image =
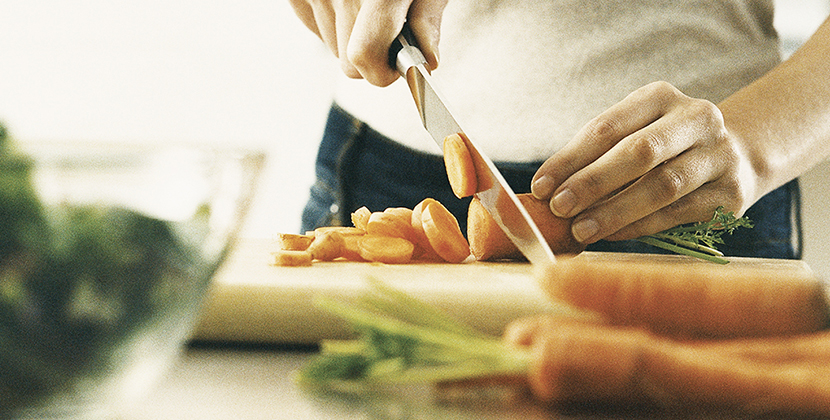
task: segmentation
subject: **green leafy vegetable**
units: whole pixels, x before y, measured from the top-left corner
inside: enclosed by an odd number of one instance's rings
[[[379,384],[432,383],[502,375],[522,375],[527,371],[530,361],[530,353],[526,350],[509,346],[496,337],[485,335],[451,318],[425,303],[394,289],[375,279],[370,279],[370,292],[353,305],[326,298],[317,299],[318,306],[348,321],[358,334],[358,338],[351,340],[327,340],[322,343],[320,353],[309,361],[298,374],[297,379],[301,385],[314,386],[337,384]]]
[[[734,230],[740,227],[752,228],[754,226],[752,221],[746,217],[736,218],[733,212],[724,212],[722,205],[716,209],[711,220],[692,224],[678,226],[656,234],[640,237],[638,241],[681,254],[699,258],[719,264],[727,264],[728,260],[724,259],[722,253],[716,249],[716,245],[724,243],[722,238],[723,234],[732,234]]]

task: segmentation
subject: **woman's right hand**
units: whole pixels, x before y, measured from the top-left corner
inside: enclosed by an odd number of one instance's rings
[[[438,62],[438,45],[441,19],[447,0],[289,0],[296,13],[307,27],[318,36],[340,60],[342,70],[348,76],[354,78],[363,78],[374,85],[387,86],[398,78],[398,72],[388,65],[388,52],[392,42],[402,29],[404,22],[408,22],[431,69],[437,68]]]

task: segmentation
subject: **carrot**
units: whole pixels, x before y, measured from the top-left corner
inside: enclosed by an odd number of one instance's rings
[[[324,261],[330,261],[341,256],[345,245],[344,236],[334,229],[329,231],[324,231],[317,235],[314,240],[307,249],[311,254],[313,259]]]
[[[410,220],[392,212],[375,212],[370,215],[366,228],[366,233],[370,235],[394,237],[400,238],[412,241],[415,234],[411,225]]]
[[[486,261],[505,259],[523,259],[522,254],[509,239],[478,199],[474,197],[469,207],[467,235],[472,253],[477,260]],[[517,194],[519,200],[527,210],[555,254],[577,254],[584,250],[585,246],[575,240],[571,233],[571,219],[565,219],[557,217],[550,211],[547,202],[535,198],[530,194]]]
[[[583,402],[588,401],[653,403],[662,407],[699,410],[703,408],[736,409],[745,414],[795,414],[826,417],[830,412],[830,331],[801,336],[717,341],[680,341],[654,335],[638,328],[622,328],[563,319],[551,316],[536,316],[513,322],[506,330],[505,340],[519,346],[529,346],[534,357],[528,377],[533,393],[542,400],[553,402]]]
[[[550,297],[602,315],[613,325],[646,326],[656,332],[670,336],[720,338],[782,335],[813,332],[827,325],[828,312],[819,281],[810,274],[797,271],[784,272],[769,268],[710,264],[696,261],[686,264],[669,261],[640,262],[630,261],[612,261],[592,262],[586,258],[576,257],[536,268],[536,276],[543,289]]]
[[[395,237],[366,235],[359,240],[359,254],[364,260],[392,264],[402,264],[410,261],[414,250],[414,244],[406,239]]]
[[[427,203],[423,209],[421,216],[422,224],[425,234],[431,246],[437,254],[447,262],[455,263],[459,263],[465,260],[470,254],[469,244],[463,235],[456,219],[443,205],[436,201]]]
[[[453,192],[458,198],[464,198],[472,195],[476,193],[478,187],[476,169],[462,133],[448,135],[443,142],[443,156],[449,182]]]
[[[351,214],[351,220],[355,228],[357,228],[365,231],[368,220],[372,212],[364,205],[356,210]]]
[[[314,235],[304,235],[283,233],[278,235],[277,239],[277,243],[280,250],[306,250],[314,239]]]
[[[271,253],[274,258],[273,264],[279,266],[310,266],[312,263],[312,256],[310,252],[303,250],[280,250]]]

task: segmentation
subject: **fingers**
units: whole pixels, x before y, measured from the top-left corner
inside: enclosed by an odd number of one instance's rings
[[[574,217],[573,236],[582,243],[591,243],[603,238],[626,239],[657,232],[684,223],[707,219],[716,206],[722,205],[740,214],[752,194],[742,186],[752,183],[751,169],[736,144],[728,137],[720,111],[710,102],[687,97],[669,84],[660,82],[648,85],[636,91],[587,124],[565,148],[546,161],[535,175],[531,190],[537,198],[549,200],[552,212],[561,217]],[[713,187],[717,203],[704,205],[692,200],[678,201],[704,186]]]
[[[389,49],[394,39],[402,29],[410,6],[409,2],[393,2],[369,1],[363,4],[353,23],[352,31],[343,37],[347,43],[341,57],[341,68],[353,68],[356,73],[371,83],[378,86],[387,86],[398,78],[397,70],[390,67],[388,63]]]
[[[348,76],[354,78],[363,78],[376,86],[387,86],[398,78],[397,70],[390,67],[388,63],[388,53],[393,40],[400,32],[405,21],[408,21],[431,70],[438,66],[438,45],[441,19],[447,0],[346,0],[316,1],[290,0],[294,10],[306,26],[321,38],[328,48],[339,58],[342,71]]]
[[[674,261],[652,261],[648,263],[629,260],[593,262],[586,258],[579,257],[536,268],[535,276],[543,290],[552,298],[598,314],[612,325],[641,327],[671,337],[724,338],[784,335],[815,332],[828,324],[828,310],[819,281],[810,272],[793,270],[781,271],[780,267],[737,265],[722,266],[705,263],[678,264]]]
[[[770,338],[759,340],[734,340],[719,342],[680,342],[657,336],[632,328],[617,328],[545,317],[514,323],[514,328],[531,328],[514,335],[526,337],[534,359],[529,376],[529,383],[534,394],[541,399],[550,402],[583,402],[587,401],[652,403],[668,408],[730,408],[752,413],[794,413],[816,415],[830,414],[830,351],[830,331],[792,338]],[[776,354],[772,359],[767,356],[771,350]]]
[[[586,124],[564,148],[545,162],[536,173],[531,184],[532,192],[538,199],[549,199],[562,192],[561,186],[566,180],[604,155],[630,134],[642,129],[658,119],[667,112],[670,105],[682,94],[670,85],[664,84],[650,84],[633,92],[620,102]],[[567,206],[552,204],[554,212],[561,214],[572,212]]]

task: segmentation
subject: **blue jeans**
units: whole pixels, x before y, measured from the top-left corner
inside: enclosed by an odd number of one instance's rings
[[[380,211],[388,207],[413,207],[426,197],[434,198],[446,206],[458,219],[462,232],[466,232],[466,219],[470,198],[460,200],[451,192],[442,157],[419,152],[393,142],[335,105],[331,109],[316,161],[316,182],[311,188],[310,197],[302,216],[302,232],[321,226],[351,225],[350,214],[359,207],[366,206],[372,211]],[[800,258],[801,237],[799,188],[798,181],[794,180],[763,197],[745,213],[757,226],[752,229],[742,228],[725,237],[725,244],[718,246],[726,255],[771,258]],[[516,193],[529,192],[530,180],[542,162],[522,163],[495,163]],[[598,241],[587,248],[595,251],[661,253],[666,251],[635,241]]]

